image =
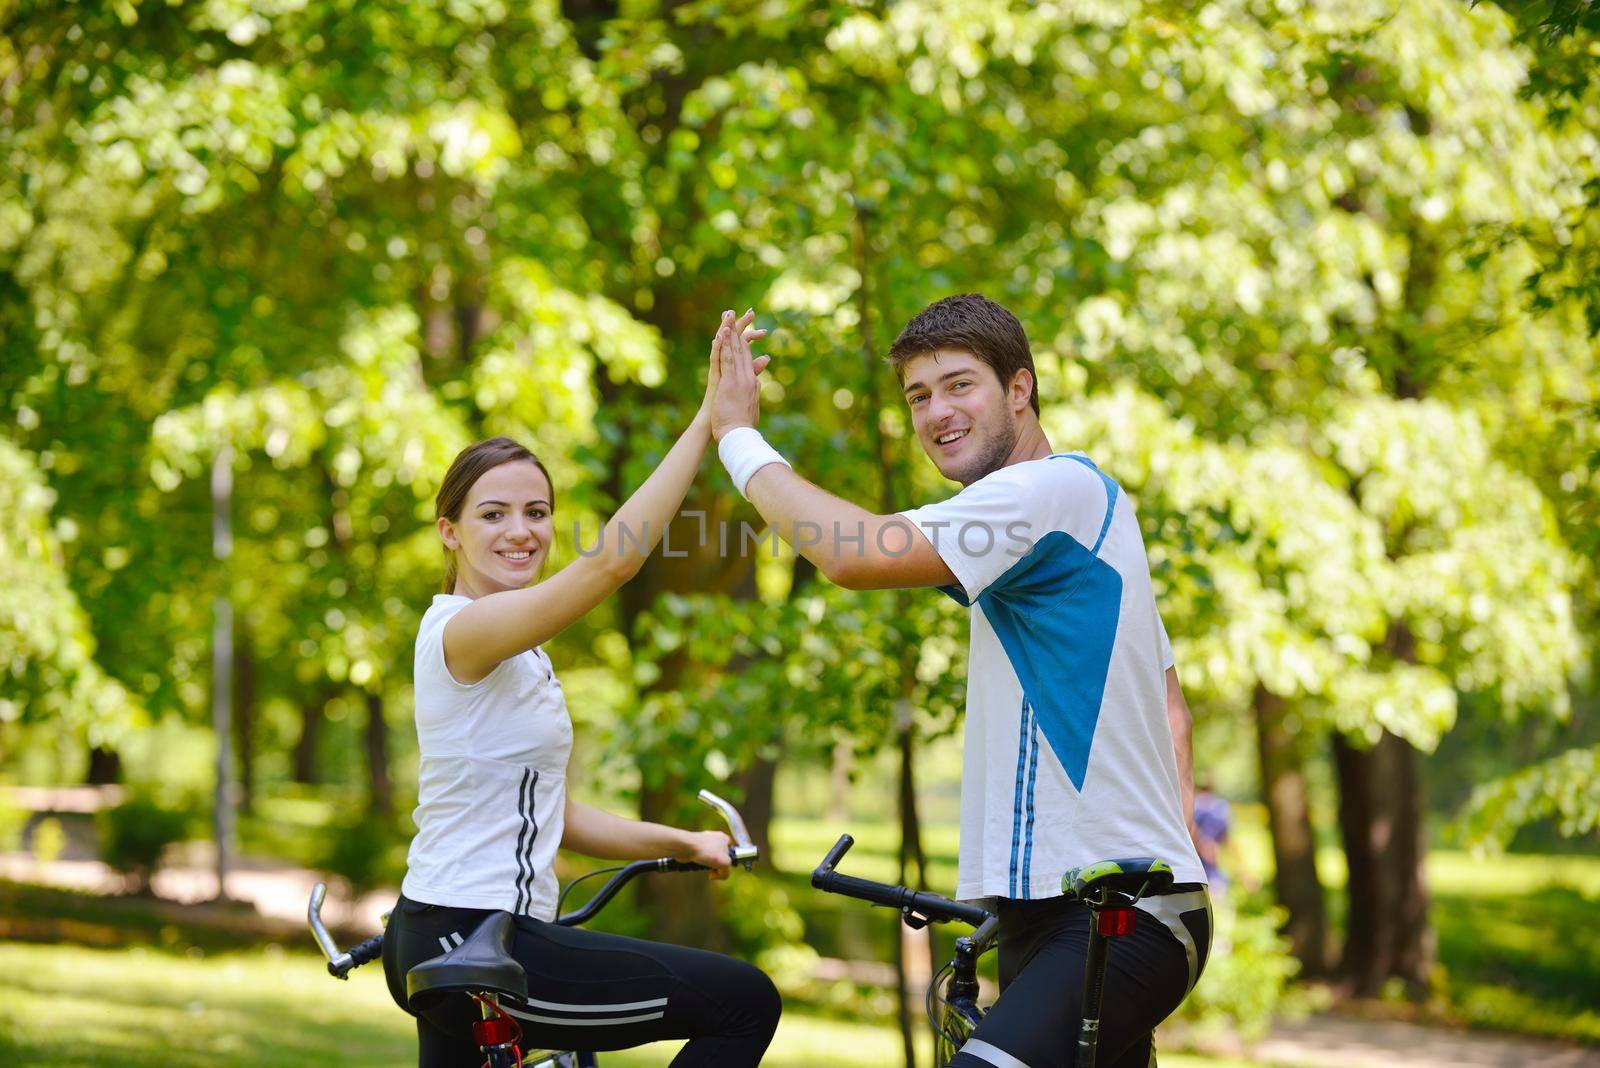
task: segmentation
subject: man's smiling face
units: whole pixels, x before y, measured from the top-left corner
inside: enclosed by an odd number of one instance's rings
[[[901,379],[917,436],[932,461],[945,477],[968,486],[1004,465],[1016,444],[1018,432],[1010,394],[989,365],[967,350],[943,349],[909,359],[901,366]]]

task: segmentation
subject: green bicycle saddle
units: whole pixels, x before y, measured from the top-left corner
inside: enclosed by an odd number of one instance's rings
[[[1173,885],[1174,875],[1170,865],[1163,861],[1149,857],[1137,857],[1102,861],[1068,870],[1062,878],[1062,890],[1067,897],[1083,899],[1101,887],[1135,899],[1163,893]]]

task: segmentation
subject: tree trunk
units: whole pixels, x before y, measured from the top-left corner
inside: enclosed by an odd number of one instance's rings
[[[1428,918],[1428,900],[1421,862],[1424,853],[1420,756],[1408,742],[1386,731],[1371,749],[1358,749],[1342,736],[1334,736],[1334,753],[1340,791],[1340,824],[1348,865],[1347,895],[1349,904],[1345,945],[1337,973],[1349,993],[1359,997],[1377,997],[1389,979],[1401,979],[1412,998],[1426,994],[1435,954],[1435,940]]]
[[[883,373],[872,329],[872,290],[870,210],[857,198],[852,227],[853,257],[859,280],[856,292],[861,336],[863,395],[870,401],[868,428],[879,475],[879,511],[887,515],[895,511],[897,498],[894,465],[878,414],[884,408],[881,387]],[[900,758],[898,806],[900,820],[899,875],[901,884],[923,889],[927,872],[921,842],[914,777],[915,739],[913,708],[916,651],[903,635],[893,650],[898,668],[898,696],[893,710]],[[900,951],[896,956],[898,988],[898,1019],[906,1068],[916,1068],[914,1037],[915,1006],[920,1005],[924,991],[915,988],[922,971],[911,963],[927,955],[931,966],[932,943],[898,922]],[[897,617],[909,615],[909,594],[902,589],[895,598]]]
[[[1315,846],[1307,785],[1303,766],[1304,754],[1288,724],[1284,700],[1258,685],[1254,699],[1263,798],[1267,808],[1275,865],[1275,888],[1277,900],[1289,913],[1284,932],[1305,976],[1321,976],[1327,972],[1327,926],[1324,895],[1315,862]]]
[[[105,785],[121,783],[123,773],[120,755],[112,749],[94,745],[89,751],[88,763],[85,776],[85,783],[91,785]]]
[[[242,624],[238,627],[235,643],[234,702],[238,775],[238,808],[241,813],[252,812],[255,793],[254,763],[255,759],[254,736],[255,663],[250,630]]]
[[[364,694],[367,714],[365,729],[366,752],[369,775],[369,813],[377,819],[386,820],[392,815],[393,792],[390,772],[387,727],[384,716],[382,695],[374,693]]]
[[[709,882],[705,877],[693,875],[667,875],[639,880],[641,905],[653,911],[656,921],[653,937],[663,941],[726,953],[731,947],[725,930],[718,920],[719,895],[710,894]],[[644,820],[672,825],[684,825],[684,802],[686,795],[683,780],[673,777],[657,787],[644,786],[640,796],[640,815]]]
[[[291,777],[295,783],[310,784],[317,782],[317,752],[327,694],[318,694],[301,707],[301,731],[294,748],[292,758]]]
[[[771,846],[770,832],[774,806],[774,788],[779,755],[775,753],[772,757],[757,757],[734,780],[743,797],[739,807],[752,840],[760,850],[760,859],[771,873],[777,874],[778,870]],[[781,734],[775,743],[781,747]]]
[[[899,883],[922,889],[926,881],[926,866],[920,838],[920,825],[914,779],[915,737],[910,694],[913,679],[902,655],[902,695],[895,703],[895,723],[900,761],[897,803],[900,818]],[[931,942],[926,931],[914,931],[896,914],[894,918],[899,937],[899,950],[895,959],[899,993],[897,1008],[905,1066],[915,1068],[917,1063],[914,1044],[915,1010],[926,987],[928,973],[919,965],[925,957],[931,965]],[[903,603],[906,597],[903,592],[897,600]]]
[[[758,753],[749,766],[735,779],[744,797],[740,809],[752,839],[761,851],[761,858],[771,872],[779,871],[771,844],[770,828],[774,812],[774,795],[776,774],[785,746],[784,727],[778,722],[772,739],[770,758]],[[797,554],[792,565],[791,582],[788,597],[791,601],[802,594],[816,574],[816,566],[803,556]],[[746,578],[733,592],[733,596],[754,598],[757,594],[752,567]],[[730,674],[735,669],[730,663]]]

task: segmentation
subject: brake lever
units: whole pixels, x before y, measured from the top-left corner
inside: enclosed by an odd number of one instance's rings
[[[697,796],[700,801],[718,812],[727,824],[736,844],[729,850],[731,860],[749,871],[759,855],[759,848],[753,843],[742,817],[732,804],[705,789],[701,789]]]

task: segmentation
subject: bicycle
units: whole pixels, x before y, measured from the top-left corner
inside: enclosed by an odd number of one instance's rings
[[[927,989],[924,1006],[935,1040],[934,1068],[944,1068],[973,1034],[987,1010],[978,1004],[977,963],[997,942],[999,916],[983,908],[907,887],[870,881],[839,873],[834,869],[855,842],[847,833],[834,844],[812,874],[811,883],[817,889],[897,909],[907,925],[917,930],[932,923],[965,923],[975,930],[957,939],[953,957],[935,973]],[[1135,923],[1134,905],[1144,896],[1163,893],[1173,885],[1173,872],[1167,863],[1151,858],[1127,858],[1072,868],[1062,878],[1063,894],[1082,901],[1091,912],[1076,1068],[1093,1068],[1097,1056],[1099,1025],[1103,1004],[1108,939],[1132,933]]]
[[[530,1062],[520,1049],[521,1027],[500,1005],[500,998],[526,999],[527,975],[510,953],[514,919],[510,912],[494,912],[454,948],[412,967],[407,974],[407,1001],[413,1010],[425,1009],[449,997],[469,996],[478,1004],[482,1017],[473,1023],[473,1040],[486,1056],[485,1068],[597,1068],[598,1058],[590,1051],[534,1051]],[[573,912],[559,914],[553,922],[561,926],[580,926],[598,914],[626,884],[646,873],[705,871],[705,866],[669,858],[638,860],[616,868],[592,872],[568,883],[558,902],[558,912],[568,893],[586,879],[612,874],[588,902]],[[317,883],[311,892],[307,916],[312,935],[327,960],[329,974],[344,981],[353,970],[381,956],[384,934],[372,936],[348,951],[340,951],[319,915],[326,893],[326,884]],[[729,851],[732,862],[749,871],[759,855],[740,814],[731,804],[707,790],[700,790],[698,799],[721,814],[735,842]]]

